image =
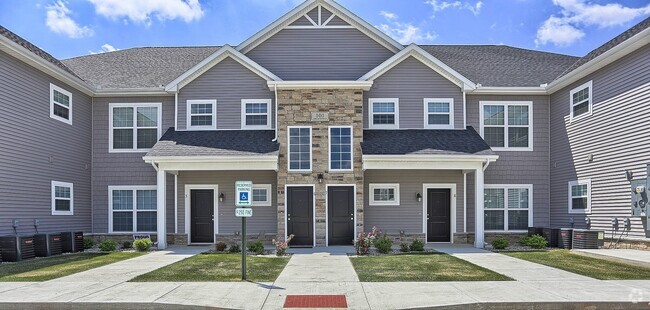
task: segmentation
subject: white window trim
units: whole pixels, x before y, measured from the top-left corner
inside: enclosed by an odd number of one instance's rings
[[[287,168],[289,172],[311,172],[313,167],[313,130],[311,126],[288,126],[287,129]],[[310,133],[309,135],[310,155],[309,169],[290,169],[290,145],[291,147],[290,140],[290,130],[296,128],[294,129],[304,128],[308,128]]]
[[[272,129],[271,120],[271,99],[241,99],[241,129],[256,130]],[[247,117],[246,108],[246,104],[250,103],[265,103],[267,106],[267,113],[265,114],[267,117],[267,125],[246,125],[246,115]],[[264,113],[253,113],[250,115],[264,115]]]
[[[352,126],[329,126],[328,129],[328,167],[330,172],[348,172],[354,170],[354,135]],[[350,129],[350,139],[351,137],[350,143],[351,165],[351,169],[332,169],[331,152],[332,139],[331,130],[334,128],[346,128]]]
[[[186,100],[186,130],[215,130],[217,127],[217,100]],[[212,121],[212,126],[191,126],[191,118],[193,115],[191,112],[191,106],[194,104],[208,104],[212,105],[212,111],[211,115]],[[196,116],[203,116],[209,114],[196,114]]]
[[[140,233],[157,233],[156,231],[138,232],[137,229],[137,190],[157,190],[157,185],[148,185],[146,186],[108,186],[108,201],[109,223],[108,232],[111,233],[121,234]],[[133,212],[133,224],[132,231],[119,231],[115,232],[113,229],[113,204],[112,193],[116,190],[128,190],[133,191],[133,210],[116,210],[116,212],[126,212],[130,211]],[[158,208],[155,210],[142,210],[139,212],[158,212]]]
[[[109,153],[146,153],[152,149],[137,149],[137,130],[135,130],[137,127],[137,107],[158,107],[157,124],[157,139],[159,140],[162,135],[162,103],[109,103]],[[130,107],[134,108],[133,141],[133,149],[113,149],[113,109],[117,107]]]
[[[593,89],[593,81],[589,81],[571,90],[569,95],[570,107],[570,122],[584,118],[592,115],[593,101],[593,95],[592,97]],[[578,116],[574,116],[574,106],[583,102],[575,103],[573,101],[573,95],[587,87],[588,87],[589,91],[589,97],[588,112],[582,114]]]
[[[528,209],[528,227],[533,227],[533,207],[534,203],[533,198],[533,184],[485,184],[484,189],[504,189],[504,209],[492,209],[484,208],[484,210],[503,210],[504,214],[504,230],[484,230],[487,232],[523,232],[528,230],[509,230],[508,227],[508,203],[508,189],[528,189],[528,195],[529,193],[528,201],[529,205],[527,211]],[[512,209],[515,210],[524,210],[520,208],[518,209]]]
[[[272,199],[271,184],[253,184],[252,190],[259,189],[265,189],[267,192],[267,200],[265,201],[252,201],[251,205],[254,206],[271,206],[272,204]]]
[[[73,183],[55,181],[51,181],[51,215],[74,215],[74,198]],[[68,187],[70,190],[70,199],[64,198],[59,198],[55,197],[55,186],[64,187]],[[57,211],[55,206],[56,199],[65,200],[70,200],[70,211]]]
[[[50,84],[50,117],[65,123],[72,125],[72,109],[73,105],[71,92],[68,91],[51,83]],[[55,90],[69,97],[69,107],[66,107],[69,111],[68,119],[63,118],[54,114],[54,106],[57,105],[63,106],[54,100],[54,90]]]
[[[533,151],[533,121],[534,117],[533,112],[533,101],[480,101],[479,113],[480,123],[480,134],[484,139],[484,105],[504,105],[504,126],[504,147],[491,147],[492,150],[497,151]],[[529,128],[528,137],[528,147],[508,147],[508,128],[511,126],[507,124],[508,120],[508,106],[521,106],[523,105],[528,106],[529,112],[529,123],[527,127]],[[502,125],[487,125],[490,127],[500,126]],[[518,125],[513,125],[513,127],[525,127]]]
[[[400,183],[370,183],[369,186],[369,206],[400,206]],[[395,201],[375,201],[374,196],[374,190],[377,189],[383,189],[381,188],[394,189],[395,195]]]
[[[454,102],[453,98],[424,98],[423,102],[424,110],[424,128],[429,129],[454,129]],[[428,112],[428,102],[443,102],[449,104],[449,113],[433,112]],[[435,124],[432,125],[428,123],[428,117],[430,114],[437,115],[449,115],[449,124],[445,125]]]
[[[580,179],[568,182],[568,214],[591,214],[592,190],[592,184],[591,179]],[[587,207],[583,210],[577,209],[573,209],[572,202],[572,187],[578,185],[584,185],[585,183],[587,186]]]
[[[399,98],[369,98],[368,109],[369,116],[368,119],[368,129],[399,129]],[[390,102],[394,103],[395,107],[395,113],[394,111],[395,118],[395,122],[393,125],[385,124],[381,124],[377,125],[373,124],[373,104],[377,102]],[[387,113],[377,113],[380,114],[389,114]]]

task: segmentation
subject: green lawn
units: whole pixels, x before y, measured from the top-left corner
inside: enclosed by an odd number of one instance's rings
[[[214,281],[224,282],[241,281],[241,254],[209,254],[203,253],[139,276],[131,280],[133,282],[191,282]],[[247,279],[252,281],[273,282],[284,268],[289,260],[289,258],[283,257],[263,257],[249,256],[247,259]]]
[[[14,263],[4,263],[0,264],[0,282],[27,281],[44,281],[65,276],[131,258],[142,255],[144,253],[130,252],[116,252],[112,253],[81,253],[67,254],[26,260]]]
[[[502,275],[491,271],[444,253],[428,253],[424,254],[408,254],[384,256],[374,256],[354,257],[350,258],[353,265],[359,277],[362,282],[401,282],[452,281],[503,281],[512,279]]]
[[[568,250],[553,250],[544,252],[519,252],[501,253],[503,254],[556,268],[602,280],[645,280],[650,279],[650,269],[618,262],[602,259],[585,256],[573,253]]]

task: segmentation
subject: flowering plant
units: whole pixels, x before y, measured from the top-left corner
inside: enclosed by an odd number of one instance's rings
[[[292,234],[284,241],[277,240],[273,239],[272,242],[276,249],[275,251],[277,256],[282,256],[286,254],[286,250],[289,248],[289,244],[292,239],[293,239],[294,235]]]
[[[373,227],[371,232],[362,232],[358,234],[356,239],[354,243],[355,245],[356,251],[358,255],[367,255],[371,247],[373,246],[374,242],[381,233],[377,228],[378,227]]]

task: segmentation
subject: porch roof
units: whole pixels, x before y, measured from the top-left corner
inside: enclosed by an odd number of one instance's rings
[[[362,151],[364,155],[459,155],[492,156],[496,154],[475,130],[471,126],[463,130],[441,130],[421,129],[399,130],[365,130],[362,145]]]

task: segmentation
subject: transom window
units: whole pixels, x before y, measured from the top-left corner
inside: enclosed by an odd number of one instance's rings
[[[498,102],[481,102],[481,133],[485,141],[495,150],[528,151],[533,151],[532,136],[532,102],[508,102],[504,103]]]
[[[187,129],[192,130],[205,130],[216,129],[216,122],[217,124],[216,115],[216,100],[187,100]]]
[[[591,213],[591,180],[587,179],[585,180],[570,181],[568,189],[568,199],[569,213]]]
[[[577,87],[570,91],[571,113],[571,120],[582,117],[585,117],[592,114],[592,81],[590,81]]]
[[[369,128],[385,129],[398,128],[399,126],[399,99],[395,98],[374,98],[369,100]]]
[[[144,103],[142,104],[110,104],[110,132],[109,143],[111,152],[129,152],[146,151],[152,148],[160,136],[161,110],[161,103]]]
[[[484,194],[484,205],[485,231],[521,231],[525,230],[532,225],[532,185],[485,185]]]
[[[437,99],[431,98],[424,98],[425,120],[424,128],[454,129],[453,101],[452,98]]]
[[[271,129],[271,122],[270,111],[271,99],[243,99],[242,102],[242,109],[241,116],[242,114],[241,127],[244,129]]]
[[[370,194],[369,205],[374,206],[396,206],[400,205],[400,195],[399,184],[369,184]]]
[[[109,186],[110,232],[156,232],[157,228],[157,195],[156,186]]]
[[[271,206],[271,184],[254,184],[252,190],[252,206]]]
[[[72,95],[70,92],[63,89],[53,84],[50,84],[50,117],[69,124],[72,124]]]
[[[51,203],[52,215],[73,215],[73,184],[71,183],[52,181],[51,184]]]
[[[311,158],[312,152],[311,131],[311,127],[288,127],[288,151],[289,171],[311,171]]]
[[[329,141],[330,145],[329,158],[329,170],[343,170],[347,171],[352,170],[352,159],[353,155],[352,146],[353,148],[352,139],[353,141],[352,132],[352,127],[329,127]]]

